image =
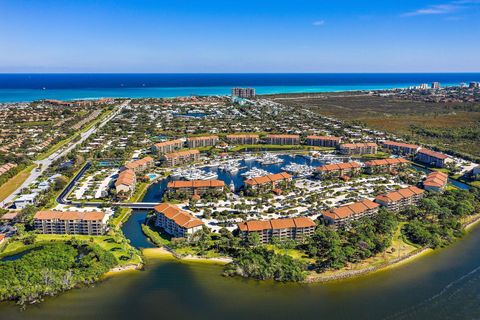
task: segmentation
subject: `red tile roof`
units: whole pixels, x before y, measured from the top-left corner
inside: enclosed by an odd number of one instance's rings
[[[420,146],[413,144],[404,143],[400,142],[390,141],[386,140],[388,141],[384,141],[383,144],[385,146],[390,146],[404,148],[414,149],[418,149]]]
[[[446,186],[448,182],[448,175],[442,172],[434,171],[435,172],[431,172],[423,182],[423,185],[429,187],[435,187],[442,188]]]
[[[445,154],[428,149],[423,148],[418,151],[419,154],[424,154],[434,158],[441,159],[445,159],[449,158],[449,156]]]
[[[330,136],[322,136],[314,135],[310,135],[306,137],[306,139],[317,140],[321,140],[336,141],[340,141],[341,139],[340,137]]]
[[[199,226],[203,225],[203,222],[199,219],[195,217],[173,205],[167,203],[163,203],[154,207],[156,212],[162,214],[169,219],[173,221],[178,225],[184,228],[188,229]]]
[[[390,192],[385,194],[379,195],[375,198],[378,200],[386,203],[399,201],[400,200],[408,198],[424,193],[424,190],[418,188],[414,186],[409,186],[409,187]]]
[[[326,172],[343,170],[348,169],[360,168],[361,166],[359,163],[355,162],[347,162],[349,163],[345,163],[331,164],[325,165],[317,168],[316,170],[319,171]]]
[[[385,166],[396,165],[405,163],[409,163],[409,161],[403,158],[391,158],[393,159],[388,159],[372,160],[365,162],[366,167],[381,166]]]
[[[245,184],[252,186],[255,185],[260,185],[268,183],[273,182],[290,179],[293,177],[291,175],[285,172],[283,172],[276,174],[272,174],[264,176],[256,177],[249,179],[245,180]]]
[[[323,215],[329,217],[334,220],[338,220],[350,217],[352,215],[357,214],[361,214],[371,209],[379,207],[380,205],[370,200],[366,199],[352,204],[343,206],[326,211],[321,212]]]
[[[68,211],[64,212],[60,211],[52,211],[48,210],[46,211],[39,211],[35,214],[34,218],[40,220],[80,220],[99,221],[103,220],[106,214],[102,212],[84,212]]]
[[[252,220],[239,223],[238,226],[241,231],[249,232],[266,230],[275,229],[302,228],[311,227],[315,227],[316,225],[314,221],[307,217],[300,217],[296,218],[288,218],[268,220]]]
[[[171,153],[165,154],[164,157],[168,159],[171,158],[175,158],[192,155],[197,154],[199,154],[199,150],[184,150],[186,151],[182,151]]]

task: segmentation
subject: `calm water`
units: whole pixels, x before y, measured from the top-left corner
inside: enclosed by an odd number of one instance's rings
[[[229,94],[232,86],[254,86],[259,94],[321,92],[355,90],[386,89],[404,87],[439,81],[444,85],[457,85],[462,82],[480,81],[480,73],[409,73],[377,74],[373,73],[363,74],[356,73],[352,74],[345,73],[339,74],[317,74],[311,73],[307,74],[0,74],[0,102],[29,101],[43,99],[58,99],[65,100],[110,97],[129,97],[133,98],[186,96],[191,95],[220,95]]]

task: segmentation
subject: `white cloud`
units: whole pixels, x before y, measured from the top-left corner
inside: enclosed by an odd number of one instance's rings
[[[443,4],[433,5],[410,12],[402,14],[402,16],[406,17],[428,15],[442,15],[454,13],[458,11],[463,10],[475,5],[480,4],[480,0],[456,0],[448,3]]]
[[[311,24],[314,26],[321,26],[325,25],[325,21],[323,20],[319,20],[315,21]]]

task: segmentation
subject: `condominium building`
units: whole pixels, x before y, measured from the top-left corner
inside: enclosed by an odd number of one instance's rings
[[[454,161],[448,155],[428,149],[423,148],[418,151],[418,152],[416,156],[416,160],[423,163],[427,164],[431,166],[443,168],[447,163]]]
[[[119,173],[118,177],[115,182],[115,187],[117,195],[117,197],[123,198],[127,198],[130,197],[135,189],[136,181],[136,175],[134,171],[130,169],[125,169]]]
[[[38,211],[34,217],[34,225],[35,229],[44,234],[68,234],[91,235],[103,235],[107,230],[107,221],[109,216],[102,212],[80,212],[70,211],[66,212],[58,211]]]
[[[157,154],[160,155],[167,153],[171,153],[183,148],[184,144],[183,140],[178,139],[176,140],[166,141],[158,143],[157,143],[152,147],[152,151]]]
[[[197,231],[202,230],[203,222],[199,219],[195,217],[173,205],[167,203],[163,203],[154,207],[156,215],[156,219],[155,224],[169,234],[174,237],[179,238],[188,238]]]
[[[268,243],[274,238],[281,241],[284,240],[289,239],[301,242],[305,239],[312,236],[315,230],[316,224],[310,218],[304,217],[300,217],[294,218],[277,219],[265,221],[258,220],[256,221],[248,221],[239,223],[238,226],[240,232],[240,236],[245,239],[250,235],[254,233],[258,234],[261,243]]]
[[[380,173],[385,172],[392,173],[397,170],[401,168],[405,168],[409,166],[410,162],[403,158],[392,158],[390,159],[371,160],[365,162],[365,171],[370,174],[375,173]]]
[[[286,172],[282,172],[277,174],[272,174],[253,178],[245,180],[244,184],[246,188],[257,189],[255,188],[267,187],[272,189],[276,187],[280,182],[290,181],[292,180],[292,176]]]
[[[220,193],[224,191],[225,185],[224,181],[220,180],[193,180],[191,181],[172,181],[167,184],[167,187],[169,191],[177,193],[183,193],[189,196],[197,195],[201,196],[207,192],[214,193]]]
[[[255,89],[253,88],[242,88],[236,87],[231,89],[231,95],[234,97],[245,98],[247,99],[255,97],[256,93]]]
[[[300,137],[299,135],[281,134],[271,134],[266,136],[265,140],[267,144],[284,145],[295,145],[300,144]]]
[[[324,178],[327,177],[353,176],[359,174],[361,170],[361,165],[357,162],[348,162],[346,163],[337,163],[325,165],[317,168],[316,171],[316,175]]]
[[[306,137],[306,144],[310,146],[331,147],[338,147],[341,142],[341,138],[340,137],[328,136],[322,136],[310,135]]]
[[[125,165],[125,168],[132,170],[137,174],[145,171],[149,169],[154,167],[154,159],[151,157],[149,157],[148,156],[141,159],[130,162]]]
[[[345,144],[341,144],[339,148],[340,152],[343,154],[349,155],[353,155],[358,154],[358,155],[365,154],[376,154],[377,152],[378,147],[376,143],[349,143]]]
[[[193,137],[187,138],[187,144],[188,148],[193,148],[206,147],[215,146],[219,141],[219,137],[214,135],[210,136],[203,136]]]
[[[232,144],[242,145],[243,144],[258,144],[259,142],[259,135],[255,134],[235,134],[233,135],[227,135],[226,137],[229,143]]]
[[[184,150],[186,151],[181,151],[172,153],[168,153],[163,155],[162,159],[167,165],[172,167],[175,166],[192,162],[198,161],[200,156],[200,154],[198,150]]]
[[[424,189],[428,191],[442,192],[448,183],[448,176],[446,173],[434,171],[435,172],[431,172],[423,182]]]
[[[420,146],[413,144],[391,141],[385,141],[381,144],[383,148],[387,149],[393,153],[403,155],[409,155],[416,154],[420,148]]]
[[[356,220],[365,216],[371,216],[377,213],[379,209],[380,205],[379,204],[367,199],[351,204],[331,209],[327,211],[323,211],[322,215],[326,222],[338,226],[345,226],[350,222]]]
[[[440,89],[441,87],[440,82],[432,82],[431,87],[433,89]]]
[[[375,198],[375,202],[383,206],[392,211],[397,212],[410,205],[417,205],[419,201],[424,195],[424,190],[421,189],[414,186],[409,186],[409,187],[389,192],[385,194],[379,195]]]

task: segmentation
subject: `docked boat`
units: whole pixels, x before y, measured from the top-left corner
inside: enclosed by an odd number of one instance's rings
[[[282,167],[282,171],[283,170],[294,175],[298,177],[307,177],[312,175],[315,171],[315,167],[311,166],[293,163],[292,163]]]
[[[267,171],[256,167],[251,167],[253,168],[246,172],[241,174],[245,179],[250,179],[255,177],[264,176],[269,174],[271,173]]]
[[[284,160],[273,154],[269,153],[265,153],[264,155],[257,159],[257,161],[263,165],[267,165],[276,164],[282,163]]]
[[[192,168],[188,169],[179,169],[174,171],[171,176],[173,179],[178,180],[183,179],[191,181],[192,180],[210,180],[217,179],[218,177],[217,173],[210,171],[205,171],[195,168]]]

